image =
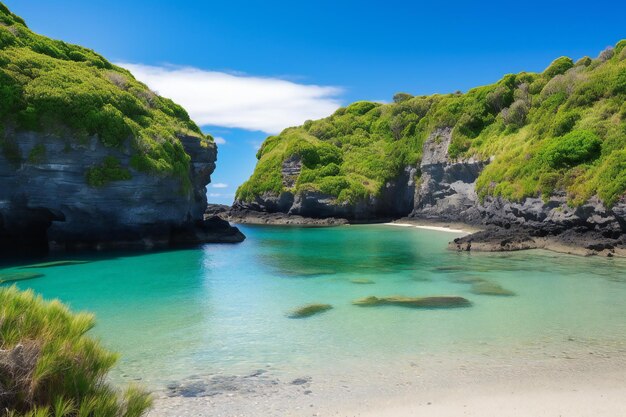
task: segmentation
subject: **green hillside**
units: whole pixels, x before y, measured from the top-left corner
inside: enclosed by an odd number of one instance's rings
[[[128,71],[113,65],[97,53],[85,48],[50,39],[32,32],[21,19],[0,3],[0,131],[11,132],[17,130],[37,131],[56,134],[60,137],[71,137],[78,141],[85,141],[95,134],[106,147],[117,148],[129,145],[133,152],[132,167],[140,171],[179,176],[188,182],[189,160],[177,136],[182,134],[196,136],[208,146],[213,139],[202,134],[183,108],[168,99],[160,97],[136,80]],[[114,160],[106,160],[86,176],[90,185],[98,186],[112,180],[129,178],[130,172]],[[25,160],[35,161],[45,155],[45,149],[39,149],[32,155],[21,155],[10,134],[0,135],[0,148],[5,157],[17,165]]]
[[[574,62],[568,57],[557,58],[543,73],[508,74],[495,84],[472,89],[468,92],[427,96],[413,96],[403,93],[395,94],[393,104],[357,102],[338,110],[329,117],[284,130],[281,134],[267,138],[257,155],[259,161],[251,178],[238,189],[236,198],[248,202],[264,192],[280,193],[284,190],[281,174],[281,162],[294,155],[300,155],[304,168],[291,191],[317,190],[337,197],[338,201],[355,201],[368,195],[377,195],[386,182],[394,178],[408,165],[419,166],[424,140],[438,128],[452,128],[452,143],[448,152],[453,159],[496,157],[480,176],[477,186],[480,196],[501,196],[515,201],[530,196],[548,196],[556,190],[567,190],[572,204],[579,204],[596,194],[610,206],[626,191],[626,41],[622,40],[613,48],[608,48],[595,59],[586,57]]]

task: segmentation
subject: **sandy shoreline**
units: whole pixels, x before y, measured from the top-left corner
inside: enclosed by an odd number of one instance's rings
[[[150,416],[177,417],[197,416],[226,417],[299,417],[303,416],[380,417],[410,417],[428,415],[439,417],[473,416],[478,417],[618,417],[626,410],[626,356],[624,352],[605,355],[596,351],[596,355],[582,352],[546,359],[526,359],[454,358],[448,359],[436,357],[418,359],[402,365],[364,364],[364,368],[356,368],[351,372],[315,376],[301,384],[295,381],[273,381],[263,389],[246,392],[235,392],[199,398],[167,397],[160,395]]]
[[[418,225],[406,223],[398,222],[393,222],[389,223],[384,223],[384,225],[402,227],[412,227],[420,229],[437,231],[453,233],[462,234],[470,234],[471,232],[461,229],[457,229],[444,226],[424,225]]]

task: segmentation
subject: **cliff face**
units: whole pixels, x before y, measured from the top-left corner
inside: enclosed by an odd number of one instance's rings
[[[475,188],[476,181],[488,161],[481,161],[470,159],[461,163],[455,163],[451,161],[448,152],[451,141],[451,128],[442,128],[434,131],[425,142],[423,148],[423,155],[420,167],[421,175],[415,196],[414,205],[411,215],[431,218],[457,220],[476,222],[480,214],[477,209],[478,199]]]
[[[16,164],[0,152],[0,246],[6,249],[20,247],[45,249],[48,245],[54,249],[125,247],[165,247],[173,244],[196,243],[208,241],[240,241],[242,237],[239,231],[207,226],[202,220],[207,203],[206,186],[215,167],[216,145],[202,146],[196,137],[179,137],[187,153],[191,158],[189,175],[193,186],[185,191],[180,178],[149,174],[130,169],[131,179],[114,181],[102,186],[89,186],[86,182],[86,172],[107,157],[115,157],[122,166],[129,166],[132,149],[112,149],[104,146],[96,136],[80,143],[73,137],[65,138],[33,132],[11,132],[4,139],[16,144],[20,155],[32,155],[34,149],[42,149],[42,155],[35,161],[26,159]]]
[[[339,201],[334,195],[313,190],[306,190],[294,194],[291,190],[279,193],[267,192],[257,196],[251,201],[236,200],[233,205],[235,210],[249,210],[272,213],[283,213],[314,218],[342,218],[357,221],[363,221],[406,216],[412,210],[415,191],[415,180],[416,168],[407,166],[398,177],[386,183],[379,197],[369,196],[350,201]],[[292,157],[283,162],[281,172],[283,185],[288,188],[292,188],[301,172],[302,163],[298,157]]]
[[[450,129],[439,129],[430,136],[424,145],[421,167],[422,175],[416,194],[414,208],[409,217],[464,222],[475,224],[493,225],[506,228],[516,226],[532,229],[536,235],[558,234],[572,229],[598,231],[606,237],[616,237],[626,232],[626,200],[623,196],[610,210],[595,196],[581,205],[575,206],[569,204],[565,192],[556,192],[546,200],[539,198],[525,198],[519,201],[512,201],[499,197],[486,197],[481,201],[476,194],[476,180],[490,161],[479,161],[472,159],[454,161],[449,158]]]

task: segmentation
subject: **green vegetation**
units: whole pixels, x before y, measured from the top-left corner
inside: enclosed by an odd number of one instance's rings
[[[188,188],[189,159],[178,137],[182,135],[194,136],[208,147],[213,138],[202,134],[199,128],[192,122],[184,109],[170,100],[157,95],[135,79],[128,71],[115,66],[91,50],[44,37],[30,31],[22,20],[0,3],[0,131],[11,132],[15,130],[43,131],[65,137],[72,137],[79,142],[96,135],[105,146],[113,148],[130,147],[133,152],[133,168],[141,171],[181,178],[183,188]],[[5,133],[6,139],[0,139],[1,150],[10,162],[18,164],[27,156],[30,163],[37,163],[45,157],[45,149],[35,149],[31,155],[20,155],[16,144]],[[108,176],[104,182],[116,179]]]
[[[237,198],[247,202],[264,193],[319,191],[336,197],[338,202],[353,201],[380,194],[386,182],[396,178],[406,166],[419,166],[423,143],[437,128],[452,128],[452,141],[449,148],[450,158],[457,159],[476,157],[482,159],[494,158],[478,179],[477,190],[480,196],[500,196],[512,200],[540,196],[547,198],[556,191],[566,191],[572,204],[580,204],[596,194],[610,207],[626,192],[626,41],[621,41],[613,48],[608,48],[595,59],[585,57],[575,63],[568,57],[557,58],[543,73],[508,74],[495,84],[472,89],[465,93],[419,96],[397,93],[392,104],[358,102],[338,110],[329,117],[284,130],[281,134],[267,138],[257,155],[259,162],[251,178],[238,189]],[[287,190],[282,182],[281,164],[295,155],[301,157],[303,168],[293,188]]]
[[[20,292],[14,287],[0,289],[0,389],[2,409],[1,415],[19,417],[139,417],[145,414],[151,403],[150,396],[134,386],[118,393],[106,380],[106,376],[117,360],[117,356],[102,349],[98,342],[85,335],[94,325],[94,317],[88,314],[73,314],[58,301],[47,302],[30,292]]]
[[[130,180],[132,177],[129,170],[121,166],[120,162],[117,158],[110,156],[105,158],[102,164],[89,168],[86,173],[86,180],[87,184],[93,187],[99,187],[104,186],[113,181],[117,181]]]

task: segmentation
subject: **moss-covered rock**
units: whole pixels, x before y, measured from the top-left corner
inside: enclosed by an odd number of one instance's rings
[[[61,261],[54,261],[42,263],[33,264],[20,267],[22,269],[27,269],[44,268],[64,266],[76,265],[89,263],[91,261],[81,260],[63,260]]]
[[[302,306],[294,310],[288,314],[288,317],[296,319],[299,318],[306,318],[318,314],[322,313],[329,310],[333,308],[330,304],[307,304],[309,305]]]
[[[362,307],[370,307],[390,305],[414,308],[420,308],[429,309],[467,307],[471,305],[471,301],[459,296],[442,296],[420,297],[392,296],[384,297],[371,296],[353,301],[353,304]]]
[[[479,282],[475,282],[472,286],[471,291],[474,294],[482,295],[505,296],[512,296],[517,295],[512,291],[508,290],[499,285],[499,284],[487,281],[483,281]]]
[[[34,279],[39,278],[45,275],[40,273],[20,272],[0,272],[0,284],[9,283],[19,281]]]
[[[477,276],[469,275],[465,275],[461,276],[454,276],[450,278],[450,281],[453,282],[463,284],[471,284],[480,283],[485,281],[485,279]]]
[[[351,279],[350,282],[354,284],[365,285],[371,284],[375,284],[375,281],[374,281],[370,279],[363,278],[359,278],[357,279]]]
[[[442,266],[434,267],[433,271],[438,272],[446,273],[449,272],[455,272],[464,271],[468,268],[462,266],[452,265],[446,265]]]

